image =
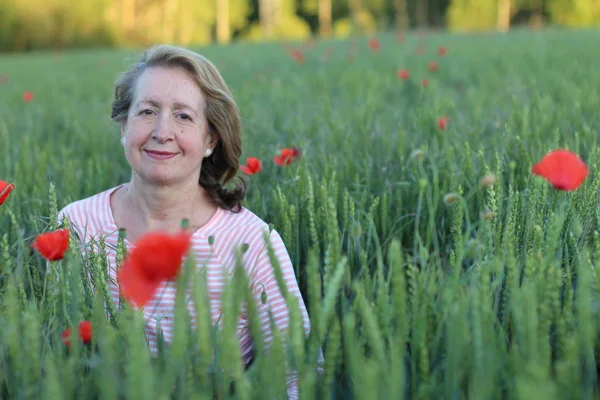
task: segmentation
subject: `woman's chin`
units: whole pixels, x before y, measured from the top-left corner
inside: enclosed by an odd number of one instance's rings
[[[143,167],[134,169],[135,173],[141,180],[141,182],[151,185],[171,185],[185,182],[192,179],[197,181],[198,179],[197,175],[192,172],[194,171],[189,171],[181,166],[175,167],[177,168],[162,166],[145,166]]]
[[[152,172],[147,172],[142,174],[138,174],[142,179],[143,182],[152,185],[166,185],[171,184],[177,181],[177,177],[172,174],[161,172],[154,171]]]

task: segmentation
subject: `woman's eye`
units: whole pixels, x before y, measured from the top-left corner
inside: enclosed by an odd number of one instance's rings
[[[185,114],[179,114],[178,117],[185,120],[191,120],[191,117],[189,115]]]
[[[146,115],[150,115],[154,112],[153,111],[149,109],[144,109],[146,110],[143,110],[139,113],[141,114]]]

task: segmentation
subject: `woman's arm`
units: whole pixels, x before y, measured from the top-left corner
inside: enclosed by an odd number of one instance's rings
[[[251,275],[252,285],[255,296],[258,311],[258,315],[264,340],[265,351],[271,347],[273,339],[273,334],[270,327],[269,310],[271,314],[275,325],[279,331],[284,345],[290,323],[290,312],[276,279],[275,270],[269,258],[268,250],[266,244],[259,255]],[[311,327],[308,313],[298,286],[292,263],[286,248],[277,230],[271,230],[269,237],[270,243],[281,270],[282,280],[286,287],[287,295],[295,297],[297,301],[300,316],[305,336],[309,335]],[[289,399],[299,399],[297,371],[288,370],[287,377],[287,390]],[[322,350],[318,356],[319,365],[323,362]],[[260,300],[264,300],[263,289],[266,295],[266,300],[265,304]],[[320,366],[318,371],[323,371]]]

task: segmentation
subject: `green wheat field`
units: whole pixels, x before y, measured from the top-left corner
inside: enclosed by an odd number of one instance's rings
[[[401,44],[394,34],[382,35],[378,52],[368,46],[369,38],[303,43],[240,44],[196,49],[218,66],[238,102],[244,123],[242,164],[250,156],[263,161],[263,171],[248,178],[249,192],[244,205],[279,230],[293,261],[312,325],[311,337],[304,338],[294,311],[288,335],[278,335],[269,353],[258,346],[255,363],[245,370],[236,349],[235,318],[226,316],[222,332],[205,323],[193,332],[180,310],[173,344],[153,358],[144,341],[141,315],[126,307],[107,319],[104,309],[107,293],[99,289],[94,296],[82,277],[86,272],[99,282],[104,276],[102,253],[85,260],[72,247],[64,260],[49,265],[30,246],[36,235],[57,228],[56,212],[68,203],[128,181],[131,173],[119,143],[119,129],[109,119],[112,85],[118,74],[137,58],[139,51],[87,50],[0,56],[0,179],[17,186],[0,209],[0,399],[285,399],[285,362],[298,368],[301,399],[600,399],[598,375],[600,268],[600,178],[598,172],[600,114],[599,31],[549,31],[464,35],[406,34]],[[591,169],[585,183],[574,192],[559,191],[530,171],[533,164],[555,147],[577,152]],[[75,342],[70,351],[61,341],[61,332],[87,318],[93,325],[92,345]],[[226,293],[226,309],[233,310],[245,299],[244,278],[238,278]],[[282,148],[296,146],[303,156],[285,168],[272,161]],[[206,315],[206,294],[198,283],[194,298],[199,314]],[[323,373],[316,372],[318,349],[324,353]],[[289,53],[295,48],[304,54],[304,63],[297,63]],[[409,80],[398,79],[399,69],[409,70]],[[440,117],[447,117],[446,130],[437,125]],[[28,90],[34,97],[29,103],[22,98]],[[438,63],[437,71],[429,71],[430,61]],[[437,54],[442,45],[448,54]]]

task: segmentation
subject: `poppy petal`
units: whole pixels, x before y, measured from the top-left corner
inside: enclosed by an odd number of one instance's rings
[[[533,166],[531,171],[535,175],[541,176],[553,185],[558,190],[572,191],[577,189],[585,180],[589,172],[586,164],[574,153],[570,151],[562,149],[558,149],[547,154],[537,163]]]
[[[134,268],[128,267],[125,264],[118,273],[118,283],[123,297],[137,307],[143,307],[147,302],[151,300],[161,283],[158,279],[147,279],[149,278]]]
[[[405,80],[409,78],[410,76],[410,74],[408,70],[404,69],[399,69],[397,73],[397,77],[403,80]]]
[[[274,160],[276,164],[280,166],[289,165],[293,159],[295,153],[293,149],[287,148],[285,148],[280,151],[280,155],[278,156],[274,156]]]
[[[62,259],[69,245],[69,238],[70,234],[68,229],[63,229],[52,232],[49,232],[38,235],[35,240],[31,245],[35,249],[45,258],[50,261],[57,261]]]
[[[253,172],[248,166],[242,165],[241,167],[240,165],[240,170],[244,173],[248,175],[252,175],[253,173]]]
[[[184,231],[175,235],[166,234],[161,232],[153,232],[145,235],[136,241],[133,249],[127,256],[118,274],[119,284],[123,296],[136,306],[142,306],[150,300],[161,283],[175,278],[180,271],[183,259],[190,246],[190,235]]]
[[[66,329],[62,332],[61,337],[63,344],[67,345],[65,346],[70,346],[71,344],[71,329],[69,328],[67,329]]]
[[[86,344],[91,342],[92,338],[92,326],[90,321],[85,320],[85,321],[80,322],[78,329],[80,339]]]
[[[274,156],[274,160],[277,165],[282,166],[289,165],[291,159],[281,156]]]
[[[438,120],[438,126],[441,130],[445,130],[447,126],[448,122],[448,121],[447,117],[440,117]]]
[[[260,172],[262,165],[261,161],[257,158],[253,157],[251,157],[247,159],[247,164],[251,171],[254,173]]]
[[[146,277],[151,280],[167,280],[175,278],[178,273],[184,257],[188,250],[190,245],[190,235],[184,232],[174,235],[157,232],[152,232],[141,237],[135,244],[135,246],[126,259],[124,265],[126,264],[135,269],[141,270]]]
[[[7,199],[12,190],[16,187],[14,184],[8,184],[7,182],[1,181],[0,182],[0,205],[2,205]]]
[[[247,164],[252,172],[256,173],[257,172],[260,170],[260,161],[254,158],[247,160]]]

